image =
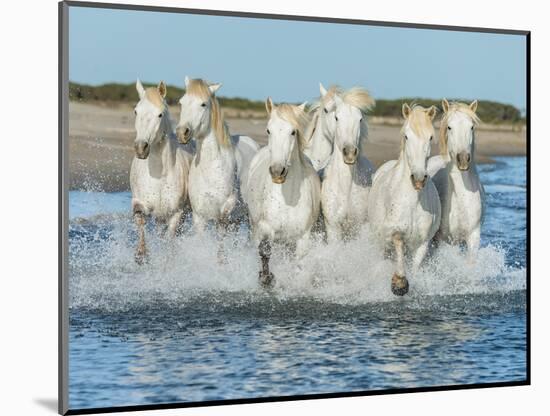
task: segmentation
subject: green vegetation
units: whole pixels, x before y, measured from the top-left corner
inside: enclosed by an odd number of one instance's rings
[[[134,103],[138,101],[138,95],[135,88],[135,84],[106,84],[98,86],[91,86],[70,82],[69,89],[69,98],[76,101],[89,102],[125,102]],[[524,123],[525,119],[521,114],[520,110],[511,105],[490,101],[480,100],[477,112],[482,121],[486,123]],[[434,105],[441,111],[441,100],[413,98],[403,98],[394,100],[378,99],[371,115],[383,117],[401,117],[401,104],[414,102],[424,106]],[[256,101],[240,98],[219,97],[221,105],[225,107],[241,110],[264,111],[265,107],[263,101]],[[176,105],[179,99],[184,93],[184,89],[168,85],[166,101],[170,105]],[[154,85],[144,83],[145,88]],[[466,98],[458,101],[470,102]],[[450,101],[453,99],[447,97]]]
[[[522,116],[520,110],[513,106],[508,104],[504,104],[497,102],[481,100],[478,103],[477,114],[484,123],[513,123],[526,122]],[[403,99],[390,100],[380,99],[376,101],[376,105],[371,115],[383,117],[399,117],[401,114],[402,103],[416,103],[426,107],[434,105],[438,108],[439,113],[442,113],[441,100],[413,98],[401,98]],[[446,98],[450,101],[460,101],[468,103],[472,100],[464,99],[456,99]]]

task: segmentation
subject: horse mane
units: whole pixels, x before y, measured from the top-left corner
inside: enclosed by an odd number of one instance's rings
[[[448,122],[451,115],[457,112],[461,112],[465,114],[470,117],[476,127],[480,123],[480,119],[475,112],[471,109],[469,105],[459,102],[449,102],[449,108],[447,112],[444,112],[443,116],[441,120],[439,134],[439,144],[440,154],[444,156],[448,155],[448,136],[447,134]]]
[[[297,133],[297,138],[299,145],[301,151],[303,151],[306,145],[306,137],[304,134],[305,129],[308,124],[308,113],[299,106],[290,104],[283,103],[278,105],[274,107],[274,111],[276,111],[278,116],[291,124]]]
[[[309,112],[313,114],[312,122],[309,124],[306,133],[306,137],[308,142],[311,140],[320,112],[326,103],[336,95],[340,96],[344,102],[359,109],[361,112],[366,113],[374,107],[375,103],[374,99],[367,90],[361,87],[353,87],[347,91],[336,85],[331,85],[324,97],[323,96],[311,106]],[[366,123],[365,119],[362,123]]]
[[[429,134],[433,135],[434,131],[432,121],[428,115],[429,108],[427,109],[417,104],[413,103],[411,106],[411,111],[408,117],[401,130],[402,139],[401,142],[401,152],[404,148],[405,138],[405,126],[409,125],[413,131],[417,136],[428,136]]]
[[[197,97],[205,101],[210,101],[211,107],[210,122],[216,138],[219,144],[225,146],[231,146],[231,138],[228,127],[224,119],[217,97],[210,91],[208,83],[201,79],[190,79],[186,89],[186,93]]]
[[[354,87],[342,93],[341,95],[344,102],[359,109],[364,113],[366,113],[374,107],[375,103],[374,99],[366,89],[359,87]]]
[[[145,96],[147,100],[158,108],[159,108],[159,110],[163,111],[167,108],[166,101],[162,97],[159,92],[157,88],[158,87],[150,87],[145,90]]]

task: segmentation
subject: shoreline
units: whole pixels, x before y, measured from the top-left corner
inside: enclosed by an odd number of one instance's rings
[[[129,190],[129,170],[133,155],[133,141],[135,137],[134,120],[131,105],[110,106],[81,103],[70,101],[69,106],[69,190],[82,190],[112,192]],[[520,129],[515,126],[480,126],[477,132],[475,158],[477,163],[494,163],[493,157],[506,156],[526,156],[526,132],[524,127]],[[398,120],[373,118],[369,122],[369,138],[363,150],[365,154],[376,167],[388,160],[394,159],[398,156],[401,125]],[[266,117],[261,118],[257,115],[247,114],[229,108],[225,113],[227,122],[232,133],[250,136],[262,146],[268,142],[265,132]],[[170,107],[173,123],[179,118],[179,108]],[[432,156],[439,153],[437,143],[432,148]],[[436,123],[436,138],[437,142],[438,131]]]

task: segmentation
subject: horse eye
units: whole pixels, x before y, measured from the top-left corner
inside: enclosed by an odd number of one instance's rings
[[[137,110],[134,110],[134,113],[137,117]]]
[[[328,110],[325,108],[323,109],[326,114],[328,114]]]
[[[360,121],[361,123],[363,120],[363,118],[361,118]]]
[[[474,130],[474,126],[472,126],[471,128],[472,132]]]
[[[161,113],[157,116],[160,118],[161,118],[163,114]]]
[[[433,136],[430,136],[430,139],[428,140],[432,141],[433,140]]]
[[[335,120],[338,121],[338,118],[335,114]]]
[[[404,136],[405,140],[409,140],[408,139],[407,135]]]
[[[267,130],[267,134],[269,135],[270,134],[270,130],[268,128]]]
[[[202,104],[201,102],[201,107],[206,107],[206,103],[204,101]]]
[[[451,130],[451,128],[452,127],[448,126],[448,130]]]
[[[292,130],[291,135],[294,136],[295,136],[296,132],[296,130]]]

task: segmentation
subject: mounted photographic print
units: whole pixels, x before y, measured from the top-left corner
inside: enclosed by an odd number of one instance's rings
[[[60,414],[70,414],[365,395],[529,384],[529,32],[336,19],[75,2],[60,2]]]

